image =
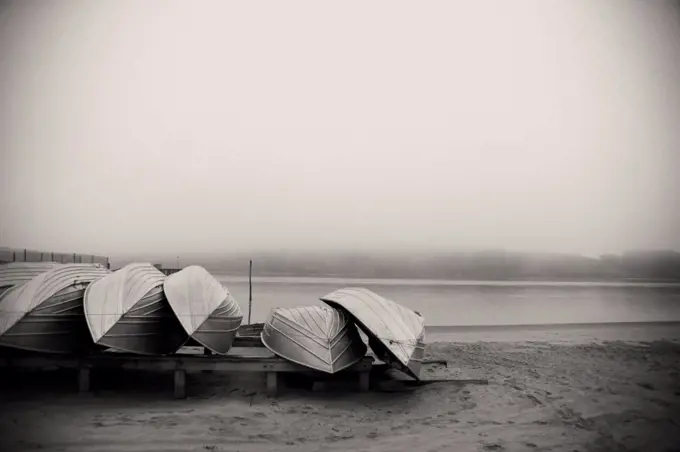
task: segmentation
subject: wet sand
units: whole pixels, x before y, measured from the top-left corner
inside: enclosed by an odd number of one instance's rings
[[[432,343],[427,346],[428,357],[448,360],[448,366],[430,365],[423,371],[426,378],[489,378],[489,386],[463,386],[441,383],[414,389],[389,381],[364,394],[351,392],[349,388],[328,388],[326,392],[312,392],[305,388],[286,387],[276,400],[265,398],[263,375],[212,373],[188,374],[188,400],[172,400],[172,376],[168,373],[116,372],[93,376],[94,396],[80,397],[75,393],[75,378],[72,373],[56,371],[20,376],[3,374],[0,395],[2,410],[0,416],[1,450],[128,451],[203,450],[246,451],[275,450],[292,451],[528,451],[680,451],[680,342],[661,341],[642,343],[614,342],[568,345],[540,342],[490,343]]]

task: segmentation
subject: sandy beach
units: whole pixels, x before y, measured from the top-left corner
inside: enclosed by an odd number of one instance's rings
[[[348,388],[328,386],[325,391],[314,391],[289,384],[276,400],[265,397],[263,375],[211,373],[188,374],[189,399],[173,400],[170,374],[128,372],[94,376],[94,395],[78,397],[72,373],[61,371],[2,376],[0,425],[4,450],[123,451],[205,450],[226,451],[293,450],[440,451],[671,451],[680,449],[680,342],[665,342],[564,345],[532,342],[500,343],[437,343],[427,344],[428,357],[448,360],[448,368],[440,364],[427,365],[423,376],[429,378],[488,378],[490,385],[464,386],[442,383],[411,389],[395,382],[383,382],[368,393],[357,393]]]

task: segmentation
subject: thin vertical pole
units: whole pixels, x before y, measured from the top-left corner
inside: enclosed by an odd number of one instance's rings
[[[250,260],[249,263],[249,303],[248,320],[248,324],[252,323],[251,322],[252,299],[252,260]]]

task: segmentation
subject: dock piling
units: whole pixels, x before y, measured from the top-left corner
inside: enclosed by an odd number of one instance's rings
[[[174,397],[177,399],[182,399],[186,398],[186,371],[183,369],[175,369],[174,374]]]
[[[80,367],[79,370],[78,380],[78,384],[79,394],[82,396],[88,395],[90,388],[90,371],[91,371],[89,367]]]
[[[268,397],[276,397],[277,393],[278,379],[278,372],[266,372],[266,393]]]

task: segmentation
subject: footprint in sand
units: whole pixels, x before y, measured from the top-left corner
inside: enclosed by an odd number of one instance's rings
[[[538,399],[538,398],[531,394],[527,394],[526,397],[527,398],[532,401],[535,405],[539,405],[540,406],[544,404]]]

